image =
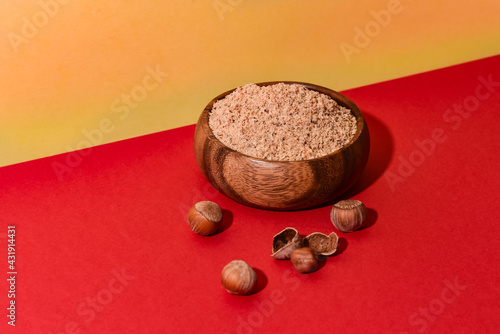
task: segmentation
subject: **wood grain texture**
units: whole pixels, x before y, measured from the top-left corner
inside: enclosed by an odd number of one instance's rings
[[[350,109],[357,120],[357,131],[352,141],[341,149],[331,154],[318,158],[301,161],[273,161],[251,157],[231,149],[220,142],[215,136],[209,126],[209,113],[214,103],[232,92],[233,90],[223,93],[212,100],[205,108],[200,116],[196,127],[194,139],[194,150],[197,163],[202,173],[212,185],[222,193],[240,203],[257,208],[276,210],[293,210],[313,207],[334,199],[350,188],[357,181],[365,167],[368,159],[370,144],[369,133],[365,120],[359,109],[351,100],[339,93],[323,87],[305,83],[282,81],[287,84],[297,84],[330,96],[341,105]],[[261,86],[276,84],[277,82],[257,83]]]

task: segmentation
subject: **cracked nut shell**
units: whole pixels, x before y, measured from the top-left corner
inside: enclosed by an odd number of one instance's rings
[[[291,227],[287,227],[282,231],[275,235],[273,239],[272,255],[271,256],[276,259],[289,259],[293,251],[301,247],[301,238],[297,230]]]
[[[339,238],[335,232],[333,232],[329,235],[324,234],[319,232],[314,232],[303,239],[303,247],[309,247],[316,255],[327,256],[334,254],[336,252]]]

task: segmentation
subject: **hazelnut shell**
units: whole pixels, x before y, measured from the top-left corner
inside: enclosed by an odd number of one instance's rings
[[[250,294],[254,291],[257,284],[257,276],[255,272],[252,267],[242,260],[233,260],[226,265],[223,269],[221,275],[221,279],[222,285],[226,288],[227,292],[237,295],[246,295]]]
[[[331,255],[335,253],[337,249],[339,239],[337,233],[333,232],[329,235],[324,234],[319,232],[314,232],[303,239],[303,247],[309,247],[316,255],[327,256]]]
[[[289,259],[293,251],[301,247],[301,238],[297,230],[291,227],[287,227],[282,231],[275,235],[273,239],[272,255],[271,256],[276,259]]]
[[[330,216],[331,221],[336,228],[341,231],[346,233],[355,231],[363,226],[366,220],[367,214],[367,208],[361,201],[357,200],[344,200],[337,203],[333,206],[331,211]]]
[[[208,201],[200,201],[191,208],[188,213],[188,222],[192,230],[196,233],[203,236],[214,234],[218,229],[223,217],[221,209],[219,205],[214,202]]]

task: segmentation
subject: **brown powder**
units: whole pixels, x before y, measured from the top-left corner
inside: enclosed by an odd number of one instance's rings
[[[224,98],[215,102],[209,116],[209,125],[216,137],[227,146],[235,150],[250,156],[269,160],[290,161],[303,160],[320,157],[332,153],[346,145],[354,136],[357,130],[356,120],[350,110],[339,105],[331,97],[295,84],[279,83],[267,86],[261,86],[250,84],[240,87]]]

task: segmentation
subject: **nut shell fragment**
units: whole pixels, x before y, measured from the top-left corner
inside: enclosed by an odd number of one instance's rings
[[[276,259],[290,259],[291,253],[296,249],[301,248],[301,239],[299,234],[296,229],[291,227],[287,227],[282,231],[274,236],[273,241],[272,254],[271,256]]]
[[[331,255],[335,253],[337,249],[339,239],[336,233],[334,232],[327,236],[328,235],[318,232],[314,232],[303,239],[303,247],[309,247],[317,255],[327,256]]]

